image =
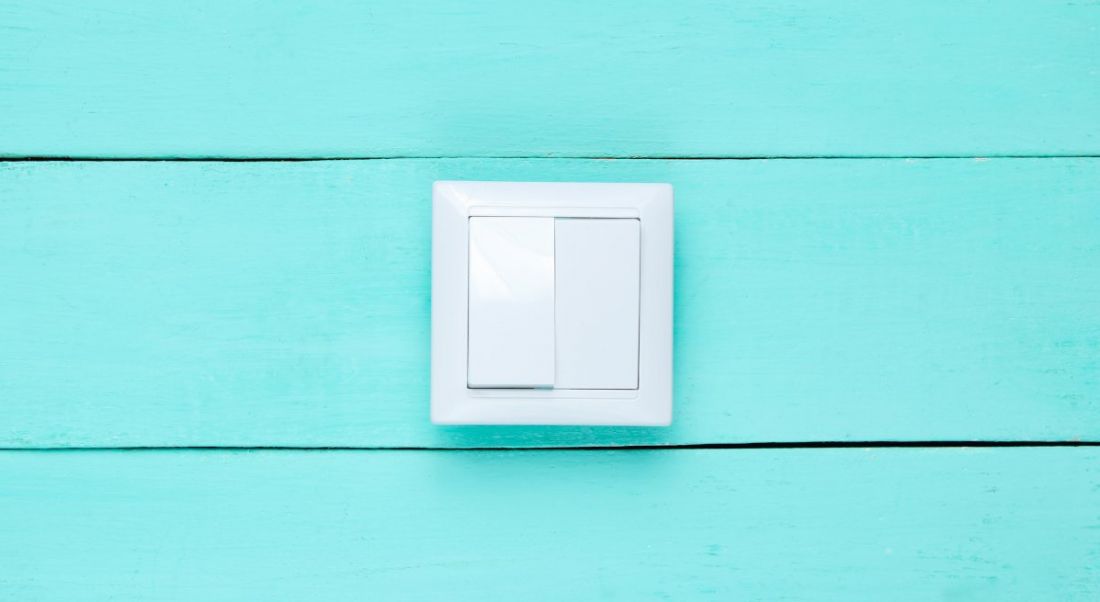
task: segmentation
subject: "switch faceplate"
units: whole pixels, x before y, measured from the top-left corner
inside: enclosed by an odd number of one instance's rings
[[[666,184],[629,184],[473,182],[436,182],[433,197],[431,421],[442,424],[503,424],[668,425],[672,419],[672,188]]]

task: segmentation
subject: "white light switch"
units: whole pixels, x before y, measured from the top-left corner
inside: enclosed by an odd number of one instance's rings
[[[673,196],[670,185],[643,183],[507,182],[435,182],[433,193],[431,383],[431,420],[443,424],[613,425],[665,426],[672,420]]]
[[[469,340],[468,386],[474,388],[538,388],[554,386],[554,329],[555,295],[554,219],[539,217],[475,217],[469,219],[469,299],[468,318]]]
[[[616,219],[558,218],[555,222],[556,316],[556,362],[555,389],[637,389],[638,383],[640,229],[638,219]]]

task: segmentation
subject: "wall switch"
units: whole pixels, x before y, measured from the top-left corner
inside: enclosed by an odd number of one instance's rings
[[[672,417],[672,188],[666,184],[636,184],[465,182],[436,182],[433,197],[432,332],[431,413],[433,422],[444,424],[503,424],[668,425]]]

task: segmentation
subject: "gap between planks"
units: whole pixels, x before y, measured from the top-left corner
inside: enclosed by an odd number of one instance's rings
[[[269,156],[239,157],[213,155],[188,157],[116,157],[94,156],[0,156],[0,162],[223,162],[228,163],[275,162],[364,161],[480,159],[489,160],[611,160],[634,161],[660,160],[699,161],[812,160],[887,160],[910,159],[918,160],[999,159],[1091,159],[1100,158],[1100,154],[969,154],[949,155],[763,155],[727,156],[685,155],[615,156],[580,155],[474,155],[406,156],[338,156],[304,157]]]
[[[700,450],[864,449],[955,448],[995,448],[1100,447],[1100,441],[985,441],[945,440],[941,441],[875,441],[712,443],[655,445],[610,445],[519,447],[499,446],[392,446],[388,447],[324,446],[117,446],[34,447],[0,447],[0,452],[87,452],[120,451],[146,452],[167,451],[311,451],[319,452],[340,451],[472,452],[529,451],[655,451]]]

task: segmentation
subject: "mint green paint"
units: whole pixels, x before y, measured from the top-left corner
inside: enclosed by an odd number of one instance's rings
[[[0,455],[0,587],[3,599],[75,602],[110,600],[188,601],[415,600],[850,600],[1085,601],[1100,598],[1100,449],[1030,449],[540,452],[11,452]]]
[[[568,446],[779,441],[1100,439],[1100,158],[1100,135],[1100,3],[1085,1],[776,2],[464,2],[332,1],[310,3],[207,0],[185,3],[0,1],[0,157],[421,157],[411,159],[298,163],[0,162],[0,447],[235,446]],[[0,451],[0,599],[6,600],[565,600],[1096,600],[1100,594],[1100,448],[580,451]],[[677,195],[675,423],[670,429],[439,428],[428,425],[429,195],[433,179],[672,181]],[[568,160],[559,157],[735,157],[776,156],[963,156],[956,160]],[[996,155],[1061,158],[977,160]]]
[[[860,440],[1100,440],[1100,159],[697,161],[484,160],[473,159],[261,163],[129,162],[9,163],[0,167],[0,383],[0,444],[10,447],[212,445],[363,446],[493,446]],[[675,413],[670,429],[542,428],[440,428],[428,424],[430,190],[433,179],[670,181],[676,188]]]
[[[13,0],[0,5],[0,155],[128,157],[286,156],[732,156],[1098,154],[1100,144],[1100,8],[1095,1],[963,0],[848,2],[838,0],[637,2],[629,0],[531,3],[506,0],[410,3],[404,0],[300,2],[217,0],[173,2]]]

